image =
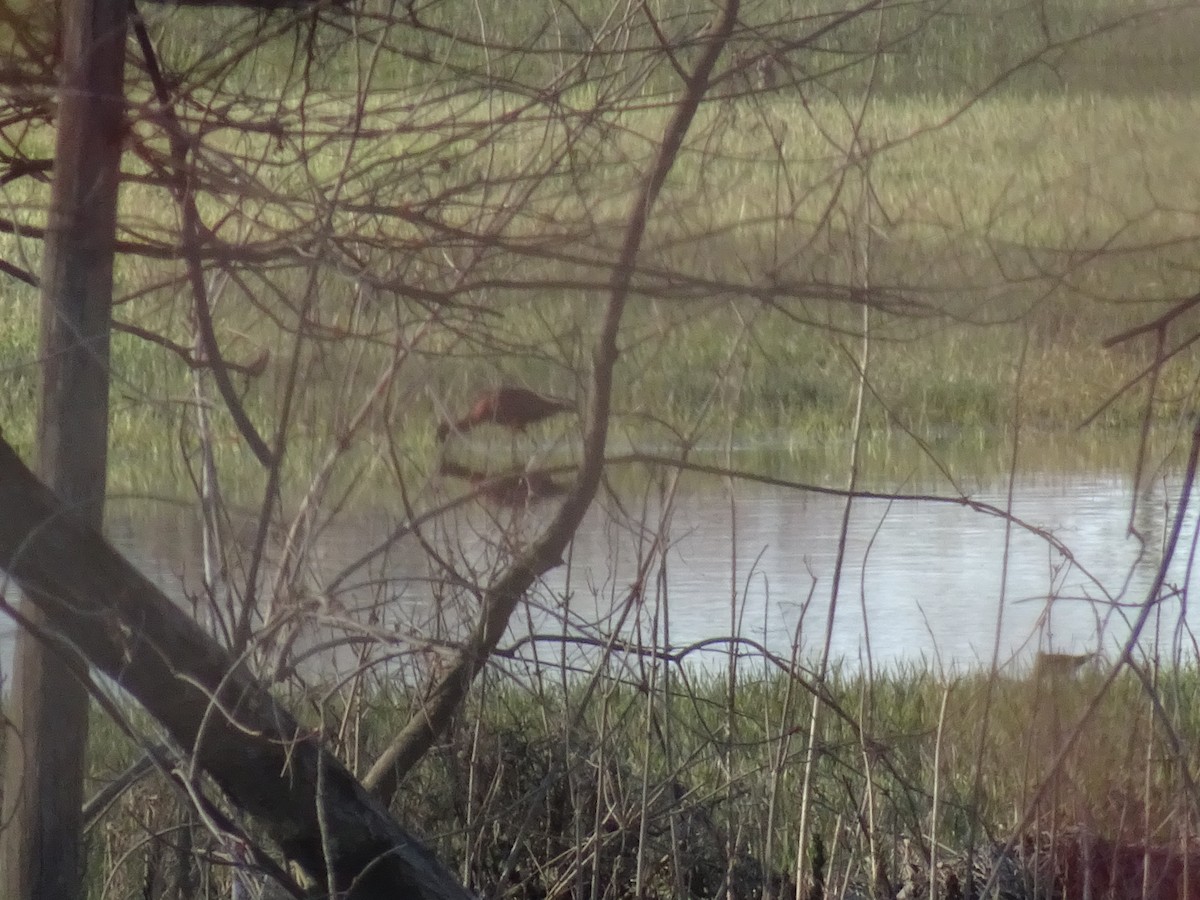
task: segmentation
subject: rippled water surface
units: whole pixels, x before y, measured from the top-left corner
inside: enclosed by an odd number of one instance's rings
[[[734,493],[719,480],[685,480],[666,525],[670,548],[663,558],[649,554],[662,513],[657,500],[610,499],[587,516],[567,562],[538,587],[514,625],[509,643],[536,633],[539,659],[558,660],[566,636],[577,660],[578,639],[603,642],[616,626],[626,640],[669,645],[708,665],[724,665],[729,643],[703,643],[732,635],[777,654],[815,663],[828,637],[831,658],[847,667],[921,664],[956,671],[993,664],[1020,668],[1038,651],[1112,653],[1128,636],[1156,572],[1179,486],[1161,483],[1141,494],[1133,515],[1132,484],[1124,477],[1092,474],[1024,477],[1013,486],[1013,512],[1020,524],[952,501],[859,499],[851,506],[835,600],[834,583],[845,504],[842,498],[743,482]],[[327,672],[350,668],[357,659],[347,646],[315,653],[318,643],[345,635],[337,620],[370,625],[401,655],[412,650],[411,636],[431,634],[453,640],[475,602],[446,588],[416,541],[406,537],[342,580],[330,601],[329,582],[397,528],[397,521],[383,515],[344,521],[321,533],[302,587],[312,611],[287,652],[315,651],[304,663]],[[116,504],[108,531],[122,551],[184,605],[200,585],[199,539],[192,511],[133,518]],[[482,578],[506,558],[506,549],[542,524],[549,510],[521,511],[468,504],[423,532],[423,536]],[[1193,613],[1170,596],[1156,606],[1141,645],[1165,657],[1194,659]],[[1197,519],[1192,512],[1182,533],[1181,559],[1169,571],[1168,584],[1182,589]],[[1004,509],[1008,484],[995,482],[972,494],[970,499]],[[11,624],[0,647],[0,662],[7,673],[11,659]],[[652,558],[637,603],[632,588],[648,555]]]

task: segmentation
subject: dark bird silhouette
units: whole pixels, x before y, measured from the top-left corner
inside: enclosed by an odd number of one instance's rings
[[[465,480],[479,491],[483,498],[505,506],[522,506],[531,502],[563,494],[568,488],[543,472],[513,472],[494,474],[479,471],[449,460],[443,460],[439,467],[440,474]]]
[[[442,422],[437,429],[437,438],[439,442],[445,441],[452,430],[461,434],[479,425],[491,423],[520,432],[530,425],[562,412],[574,409],[574,403],[546,396],[524,388],[514,387],[502,387],[481,393],[473,402],[467,415],[453,422]]]

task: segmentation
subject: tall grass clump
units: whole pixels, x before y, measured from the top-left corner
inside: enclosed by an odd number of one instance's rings
[[[407,780],[396,801],[396,814],[430,841],[473,888],[513,896],[585,896],[598,881],[602,896],[713,896],[723,883],[740,894],[794,893],[797,873],[811,887],[812,859],[796,861],[801,773],[807,753],[816,753],[809,844],[815,835],[826,857],[822,876],[831,894],[902,887],[936,844],[949,867],[973,849],[998,846],[1016,833],[1050,833],[1084,821],[1106,833],[1135,833],[1160,844],[1177,837],[1188,804],[1181,773],[1197,761],[1171,748],[1200,746],[1191,704],[1177,702],[1200,691],[1200,673],[1193,669],[1163,671],[1157,675],[1157,702],[1128,674],[1096,699],[1103,677],[1095,668],[1078,677],[1038,678],[1025,673],[942,676],[913,667],[883,674],[870,681],[847,671],[817,683],[800,671],[744,673],[732,697],[725,677],[679,669],[652,690],[627,678],[523,683],[499,672],[489,676],[445,737]],[[114,886],[199,878],[194,857],[213,845],[175,789],[150,773],[103,814],[93,827],[89,871],[97,895],[125,896]],[[414,695],[382,685],[353,701],[362,716],[353,732],[342,729],[347,710],[336,695],[327,695],[312,723],[324,722],[342,756],[368,763],[411,712]],[[135,758],[137,750],[98,721],[92,754],[93,784],[101,785]],[[831,711],[809,748],[806,725],[815,693]]]

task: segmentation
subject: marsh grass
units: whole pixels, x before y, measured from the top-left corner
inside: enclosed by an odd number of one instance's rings
[[[849,24],[806,52],[773,92],[728,98],[718,83],[668,184],[645,251],[646,278],[628,318],[616,402],[619,436],[657,446],[728,429],[793,448],[845,436],[857,380],[848,347],[860,315],[832,285],[860,285],[918,306],[904,314],[873,314],[873,376],[866,422],[876,439],[869,453],[887,455],[891,435],[962,436],[969,443],[1002,443],[1018,428],[1056,434],[1103,408],[1079,461],[1142,423],[1146,397],[1135,389],[1105,404],[1152,359],[1148,339],[1102,351],[1100,342],[1192,292],[1200,180],[1189,127],[1200,111],[1190,92],[1158,90],[1165,66],[1184,84],[1194,66],[1184,48],[1199,26],[1193,10],[1152,12],[1144,3],[1049,3],[1042,10],[990,1],[941,5],[933,15],[906,3]],[[370,71],[362,130],[348,128],[364,61],[347,35],[319,30],[319,73],[299,81],[288,67],[301,33],[295,20],[182,9],[155,21],[165,60],[185,85],[205,129],[206,161],[228,155],[253,176],[254,191],[201,193],[201,212],[234,246],[306,234],[326,186],[341,178],[343,203],[330,212],[337,232],[361,238],[363,273],[431,290],[450,289],[445,248],[410,217],[386,213],[429,203],[446,226],[486,231],[513,192],[530,191],[502,232],[517,251],[482,256],[471,273],[479,287],[451,299],[486,313],[450,309],[397,375],[393,402],[354,444],[353,473],[335,477],[379,488],[426,475],[436,421],[482,383],[517,380],[571,396],[590,349],[594,316],[632,188],[653,149],[673,87],[657,69],[635,89],[599,79],[566,86],[551,108],[513,87],[544,82],[603,12],[586,6],[574,25],[500,8],[479,10],[493,37],[539,35],[533,53],[490,56],[492,86],[449,80],[445,72],[474,65],[474,47],[430,33],[421,49],[390,47]],[[318,258],[238,267],[240,282],[225,287],[216,311],[224,352],[243,362],[270,350],[266,373],[237,381],[248,411],[265,435],[275,435],[297,328],[306,327],[299,412],[289,427],[286,489],[298,492],[346,412],[370,388],[394,341],[427,313],[383,289],[366,298],[348,275]],[[116,492],[186,495],[190,476],[179,451],[192,445],[193,376],[174,354],[128,335],[115,335],[111,485]],[[28,453],[33,439],[36,302],[34,290],[13,285],[0,326],[1,417],[7,437]],[[192,346],[181,265],[126,255],[117,264],[118,318]],[[130,158],[120,220],[127,239],[173,242],[178,212],[143,164]],[[253,497],[263,478],[217,401],[213,409],[216,459],[234,496]],[[1193,404],[1194,347],[1166,368],[1151,416],[1169,429]],[[741,51],[768,48],[825,20],[819,6],[796,15],[776,2],[748,7],[747,22],[787,21],[792,31],[747,31]],[[4,207],[18,222],[41,222],[46,188],[25,178],[3,188]],[[852,62],[882,35],[886,38],[869,101]],[[0,250],[37,271],[40,250],[31,240],[4,235]],[[676,7],[662,21],[669,34],[703,25],[702,11]],[[977,97],[976,91],[1048,42],[1062,45]],[[751,292],[783,282],[799,286],[762,304]],[[25,139],[34,155],[49,148],[48,130],[34,128]],[[151,148],[162,139],[149,119],[133,126]],[[284,139],[251,127],[265,115],[280,123]],[[134,77],[131,95],[146,97],[146,84]],[[220,51],[207,38],[224,22]],[[620,53],[646,52],[634,39]],[[430,24],[450,9],[434,4]]]
[[[599,692],[586,690],[586,680],[515,682],[500,673],[488,677],[445,738],[406,781],[394,811],[475,887],[522,897],[589,882],[598,865],[607,897],[631,892],[639,846],[648,896],[670,896],[678,877],[698,896],[734,862],[740,889],[758,892],[767,878],[786,886],[796,871],[798,796],[812,697],[793,676],[745,669],[732,696],[725,678],[680,668],[651,691],[612,671]],[[922,849],[937,841],[946,860],[1024,829],[1037,832],[1083,823],[1168,844],[1183,832],[1188,802],[1180,773],[1192,764],[1200,738],[1195,712],[1200,676],[1194,669],[1163,671],[1155,676],[1155,695],[1187,755],[1180,759],[1148,696],[1130,675],[1119,678],[1084,724],[1076,724],[1103,680],[1099,669],[1062,679],[1033,679],[1026,673],[948,675],[914,667],[865,677],[834,672],[825,683],[807,681],[839,715],[826,716],[818,736],[812,829],[827,847],[830,897],[849,884],[862,888],[881,871],[897,891],[905,879],[904,845]],[[212,843],[157,775],[150,775],[112,807],[92,830],[89,868],[94,896],[124,896],[144,879],[199,878],[187,848],[202,851]],[[406,718],[415,695],[392,684],[352,700],[327,695],[322,712],[293,696],[315,726],[324,719],[343,758],[371,760]],[[91,784],[99,785],[130,762],[136,751],[100,719],[92,732]],[[345,702],[362,703],[356,728],[344,732]],[[1078,726],[1079,733],[1060,768],[1050,765]],[[766,802],[773,793],[781,798],[767,835]],[[929,833],[937,778],[938,833]],[[213,891],[223,878],[219,866],[208,874]],[[868,819],[853,816],[869,802],[874,807]]]
[[[952,0],[932,6],[895,3],[829,30],[825,27],[845,10],[833,3],[790,4],[782,0],[755,0],[742,8],[743,29],[735,37],[734,50],[778,49],[799,43],[808,52],[792,73],[798,80],[840,92],[860,90],[866,78],[864,62],[880,51],[873,76],[876,89],[888,94],[974,93],[1004,76],[1005,89],[1028,93],[1095,88],[1133,92],[1177,87],[1180,81],[1164,68],[1195,66],[1193,49],[1200,27],[1195,10],[1146,0],[1050,0],[1035,7],[1009,0]],[[515,8],[498,0],[478,4],[472,17],[465,18],[454,4],[426,3],[417,14],[427,29],[402,42],[386,32],[393,20],[364,9],[356,28],[365,42],[390,37],[388,51],[376,64],[381,87],[400,88],[425,82],[431,63],[446,66],[454,75],[487,72],[492,84],[541,84],[554,81],[584,50],[592,54],[600,71],[609,74],[633,67],[656,41],[643,21],[615,19],[610,4],[588,0],[566,15],[554,5],[528,4]],[[296,42],[310,40],[322,64],[306,76],[318,85],[341,85],[354,78],[363,57],[335,6],[326,19],[331,26],[306,34],[307,18],[288,12],[268,17],[191,8],[147,17],[170,62],[193,75],[225,72],[232,89],[257,90],[271,97],[289,71]],[[684,44],[706,24],[712,9],[703,3],[664,4],[654,12],[663,35]],[[678,86],[665,67],[638,81],[641,94],[655,97]],[[245,65],[230,70],[225,59],[246,46],[253,48]]]

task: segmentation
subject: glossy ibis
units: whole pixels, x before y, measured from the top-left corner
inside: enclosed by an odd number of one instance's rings
[[[509,506],[521,506],[531,502],[563,494],[567,491],[567,487],[556,481],[549,475],[542,472],[509,472],[495,475],[479,471],[449,460],[443,460],[439,467],[439,474],[464,480],[480,491],[480,496],[496,503]]]
[[[482,392],[473,402],[467,415],[453,422],[442,421],[437,430],[437,438],[439,442],[445,441],[452,430],[459,433],[465,432],[479,425],[491,423],[518,431],[524,430],[528,426],[554,415],[574,408],[574,404],[567,401],[546,396],[524,388],[514,387],[503,387]]]

